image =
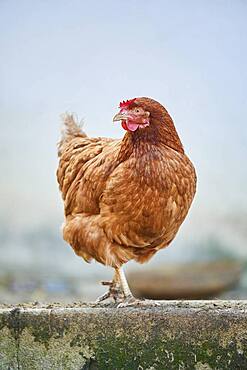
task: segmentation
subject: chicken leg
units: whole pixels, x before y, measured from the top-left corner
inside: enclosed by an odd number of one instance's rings
[[[134,298],[132,294],[128,285],[128,283],[123,270],[119,267],[120,268],[115,268],[115,271],[114,276],[112,281],[103,281],[102,283],[103,285],[107,285],[109,286],[109,290],[97,299],[96,302],[97,303],[101,302],[109,298],[113,298],[115,302],[121,301],[121,302]]]

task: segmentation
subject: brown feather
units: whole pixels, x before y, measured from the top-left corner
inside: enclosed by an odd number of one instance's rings
[[[131,133],[126,133],[122,141],[102,138],[89,138],[82,132],[75,130],[75,135],[65,134],[59,146],[60,161],[57,173],[57,177],[64,201],[65,215],[64,238],[74,249],[76,253],[87,261],[94,259],[101,263],[115,267],[119,266],[132,259],[142,263],[150,259],[158,250],[167,246],[172,241],[188,212],[196,190],[196,176],[194,168],[186,155],[172,120],[167,111],[159,103],[147,98],[137,98],[132,105],[139,105],[150,112],[150,126]]]

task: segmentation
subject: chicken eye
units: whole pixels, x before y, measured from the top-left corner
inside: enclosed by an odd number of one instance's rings
[[[137,107],[137,109],[135,109],[135,113],[140,113],[140,111]]]

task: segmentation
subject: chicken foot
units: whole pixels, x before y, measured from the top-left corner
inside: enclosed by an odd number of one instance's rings
[[[134,297],[131,292],[126,278],[124,272],[121,268],[115,270],[115,274],[117,274],[117,278],[120,283],[122,290],[124,294],[124,297],[117,307],[120,308],[132,306],[137,306],[141,307],[148,306],[157,306],[161,305],[157,302],[152,300],[143,299],[145,298],[139,299]]]
[[[148,300],[143,298],[142,299],[138,299],[133,296],[131,292],[126,278],[124,272],[121,268],[115,268],[114,276],[112,281],[101,281],[102,285],[106,285],[109,286],[109,290],[97,299],[95,303],[99,303],[109,298],[113,298],[118,304],[118,308],[133,306],[143,307],[150,306],[157,306],[161,305],[157,302],[152,300]]]
[[[134,299],[131,292],[123,270],[120,268],[115,268],[115,271],[114,276],[112,281],[101,281],[102,285],[106,285],[109,286],[109,290],[101,296],[96,300],[96,303],[99,303],[109,298],[113,298],[115,302],[124,301],[125,301],[132,298]]]

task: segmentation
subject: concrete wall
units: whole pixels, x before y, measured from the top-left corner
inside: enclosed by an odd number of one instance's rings
[[[107,305],[96,307],[87,304],[75,305],[65,308],[58,305],[52,305],[44,307],[27,305],[18,307],[1,306],[0,313],[0,369],[8,370],[31,370],[35,369],[56,370],[83,370],[154,369],[197,369],[247,369],[247,301],[202,301],[180,302],[171,301],[162,303],[159,307],[131,308],[124,308],[118,309],[112,305]]]

